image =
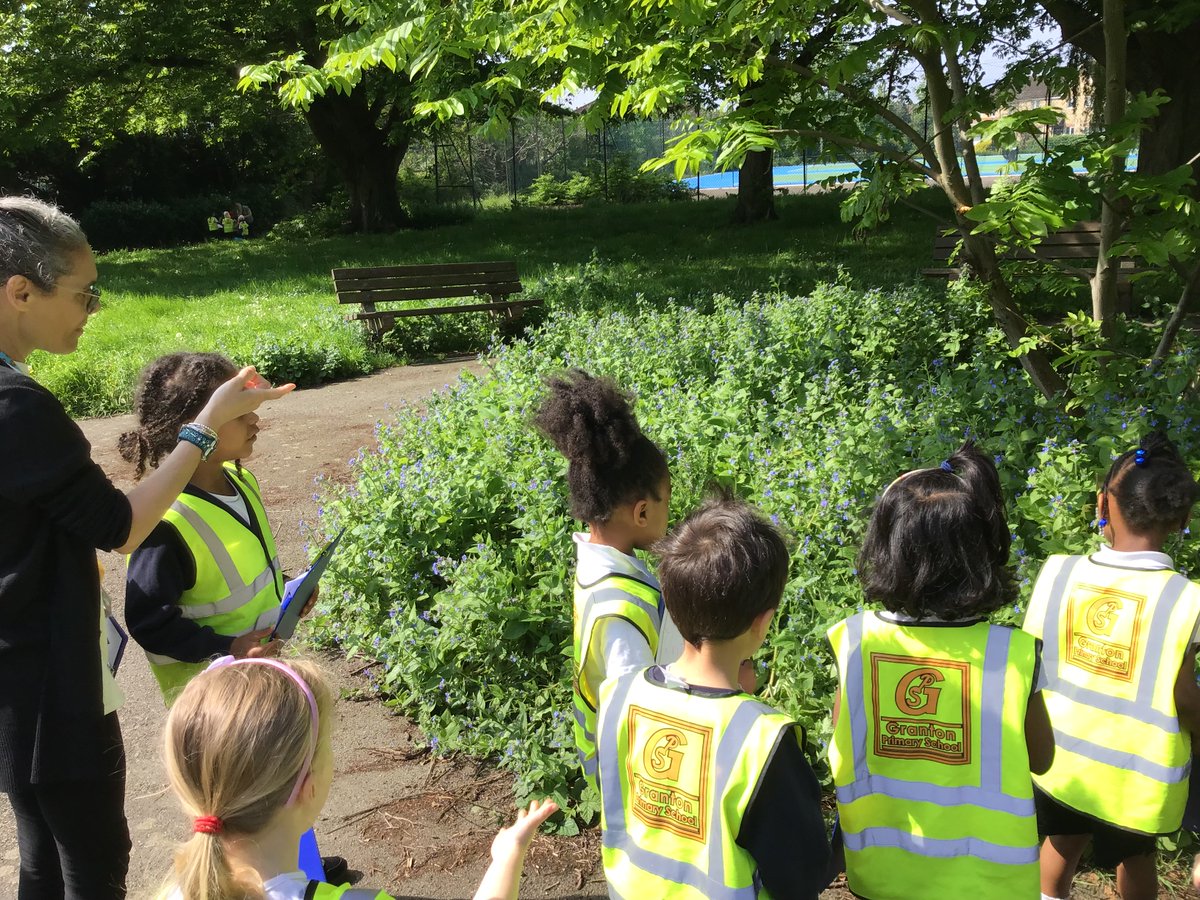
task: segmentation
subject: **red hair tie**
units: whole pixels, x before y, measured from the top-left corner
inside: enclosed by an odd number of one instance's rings
[[[223,830],[223,822],[219,817],[213,816],[201,816],[194,819],[194,833],[200,833],[212,835],[219,835]]]

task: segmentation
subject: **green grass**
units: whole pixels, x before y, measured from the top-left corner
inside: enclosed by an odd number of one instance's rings
[[[591,281],[590,295],[602,303],[625,304],[639,295],[651,303],[705,301],[716,291],[737,297],[772,288],[800,295],[843,270],[861,287],[890,287],[913,280],[930,255],[931,221],[909,210],[900,210],[894,222],[860,242],[839,218],[835,195],[779,198],[780,221],[748,227],[728,225],[733,199],[642,205],[547,209],[483,210],[470,221],[432,229],[298,241],[261,240],[197,245],[173,250],[113,252],[99,258],[105,308],[91,322],[77,352],[67,357],[38,356],[32,361],[39,379],[58,394],[76,416],[119,413],[129,409],[136,372],[157,355],[181,349],[222,351],[237,361],[258,363],[271,378],[314,382],[360,374],[404,358],[485,348],[491,323],[482,315],[409,320],[382,353],[368,349],[356,324],[342,322],[347,309],[337,307],[329,275],[333,267],[514,259],[528,292],[554,303],[573,302],[583,272],[602,273],[602,285]]]

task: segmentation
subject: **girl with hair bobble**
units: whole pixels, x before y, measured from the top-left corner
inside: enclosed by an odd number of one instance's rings
[[[167,705],[211,658],[227,655],[238,657],[279,654],[280,640],[264,643],[276,621],[286,585],[257,480],[240,462],[253,453],[260,418],[253,411],[226,424],[218,434],[218,448],[198,465],[189,483],[142,545],[128,559],[125,611],[130,633],[144,650]],[[174,353],[155,360],[143,370],[134,401],[139,427],[120,436],[118,444],[122,456],[134,465],[138,479],[158,463],[176,431],[235,368],[227,358],[215,353]]]
[[[867,599],[882,604],[883,610],[858,613],[828,631],[840,674],[830,752],[849,887],[856,895],[877,900],[968,896],[982,900],[1032,899],[1038,896],[1038,839],[1030,771],[1045,772],[1054,751],[1039,685],[1039,643],[1028,633],[986,622],[988,614],[1015,600],[1016,588],[1008,564],[1010,541],[998,475],[991,459],[968,442],[940,465],[904,473],[889,485],[875,507],[859,557],[859,573]]]
[[[671,485],[666,456],[641,430],[627,397],[610,379],[594,377],[578,369],[546,380],[548,392],[532,422],[567,459],[571,516],[587,523],[588,532],[574,534],[577,562],[574,586],[574,734],[582,768],[588,783],[596,785],[596,713],[600,684],[606,679],[655,664],[656,659],[673,662],[683,645],[673,625],[664,642],[666,614],[658,581],[633,550],[647,550],[666,534]]]
[[[1193,738],[1200,730],[1200,691],[1195,682],[1195,658],[1200,639],[1200,587],[1177,572],[1164,549],[1169,537],[1187,529],[1200,487],[1173,443],[1158,431],[1114,460],[1097,495],[1098,525],[1105,543],[1089,556],[1050,556],[1038,576],[1024,623],[1025,630],[1045,640],[1046,700],[1057,749],[1053,765],[1035,780],[1040,833],[1047,836],[1041,848],[1041,891],[1045,898],[1067,898],[1077,865],[1090,841],[1096,865],[1116,868],[1118,892],[1126,900],[1157,897],[1156,836],[1179,829],[1187,798]]]
[[[193,824],[193,837],[177,850],[170,882],[160,896],[166,900],[369,900],[391,900],[386,892],[311,882],[295,867],[301,835],[311,829],[328,796],[333,776],[332,729],[333,699],[328,685],[317,666],[301,661],[223,657],[190,682],[171,709],[165,729],[164,757],[170,785]],[[525,852],[538,826],[558,809],[552,801],[536,801],[520,813],[516,824],[499,832],[491,847],[492,861],[475,895],[476,900],[516,900]]]

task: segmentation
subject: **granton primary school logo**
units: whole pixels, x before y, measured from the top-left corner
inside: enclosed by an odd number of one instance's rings
[[[633,705],[628,714],[629,750],[626,762],[634,816],[648,826],[665,829],[681,837],[703,842],[707,840],[707,818],[710,805],[709,751],[713,730]]]
[[[1131,681],[1136,667],[1142,618],[1141,613],[1147,597],[1107,587],[1101,587],[1080,583],[1072,590],[1068,600],[1065,657],[1068,662],[1093,673],[1125,682]]]
[[[970,667],[964,662],[874,653],[870,655],[873,706],[875,719],[874,750],[876,756],[899,759],[922,759],[953,765],[967,765],[971,762]]]

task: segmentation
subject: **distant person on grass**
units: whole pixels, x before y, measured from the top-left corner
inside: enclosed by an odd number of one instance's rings
[[[787,582],[789,560],[784,541],[774,527],[749,505],[728,498],[707,501],[656,547],[664,599],[684,641],[682,656],[667,666],[652,666],[606,681],[601,689],[597,739],[605,874],[613,897],[676,900],[766,897],[814,900],[829,881],[829,849],[820,804],[822,790],[802,750],[801,732],[792,719],[748,695],[739,684],[741,663],[762,646]]]
[[[213,240],[218,239],[221,228],[218,218],[215,214],[209,216],[207,220],[208,236],[209,240]]]
[[[170,883],[160,896],[166,900],[331,900],[356,898],[390,900],[387,893],[373,889],[338,887],[311,881],[295,867],[301,835],[311,829],[329,794],[334,768],[331,736],[334,697],[319,669],[308,662],[255,658],[237,660],[225,656],[189,684],[171,710],[165,730],[164,757],[170,784],[192,823],[193,837],[177,850]],[[498,832],[491,846],[492,861],[475,894],[475,900],[513,900],[517,898],[525,853],[539,825],[558,809],[552,801],[536,801],[520,813],[515,824]]]
[[[130,553],[151,532],[202,460],[201,444],[231,422],[293,388],[248,389],[255,370],[232,371],[195,412],[189,433],[175,435],[158,470],[127,495],[115,488],[91,458],[88,442],[57,399],[30,377],[28,361],[32,352],[73,353],[100,300],[96,262],[80,225],[54,206],[30,198],[0,197],[0,498],[0,791],[8,795],[15,815],[20,856],[19,897],[23,900],[124,898],[131,837],[124,814],[125,754],[116,713],[120,696],[101,651],[102,615],[96,548]]]
[[[1195,659],[1200,640],[1200,587],[1178,571],[1164,549],[1171,537],[1187,529],[1200,487],[1174,443],[1158,431],[1114,460],[1097,495],[1098,524],[1105,543],[1089,556],[1050,556],[1036,580],[1023,628],[1046,641],[1047,704],[1058,747],[1052,767],[1035,779],[1039,832],[1047,836],[1041,848],[1041,891],[1045,898],[1067,898],[1080,858],[1090,842],[1095,865],[1116,868],[1118,892],[1126,900],[1148,900],[1157,896],[1156,836],[1178,830],[1189,794],[1189,766],[1200,725],[1200,689],[1196,685]]]
[[[879,900],[962,897],[974,900],[1036,900],[1038,893],[1038,839],[1031,772],[1045,772],[1055,751],[1040,685],[1038,641],[1021,630],[987,623],[988,614],[1016,601],[1016,587],[1009,564],[1010,536],[997,472],[992,459],[968,442],[941,464],[904,473],[884,490],[871,517],[857,563],[866,598],[884,609],[859,612],[828,630],[840,677],[829,756],[837,798],[848,885],[854,895]]]
[[[595,721],[600,685],[605,679],[644,668],[659,659],[674,660],[680,648],[676,630],[664,621],[664,608],[658,581],[633,550],[647,550],[666,533],[671,486],[665,454],[642,432],[627,396],[610,380],[573,370],[547,380],[548,394],[534,416],[534,425],[567,459],[571,514],[588,525],[588,532],[574,534],[577,562],[574,586],[574,734],[582,769],[589,784],[596,785]]]
[[[225,239],[233,239],[236,227],[236,223],[230,211],[226,210],[223,214],[222,221],[222,229]]]

